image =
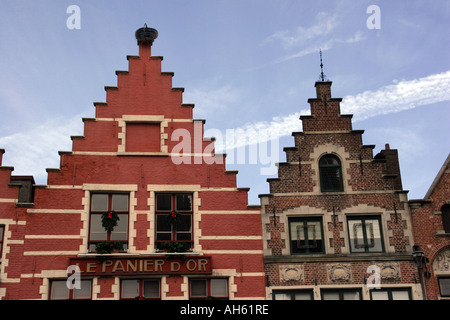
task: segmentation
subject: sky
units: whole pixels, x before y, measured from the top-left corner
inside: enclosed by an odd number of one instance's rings
[[[6,149],[2,165],[14,167],[13,175],[33,175],[37,184],[47,184],[46,168],[59,168],[59,151],[71,150],[71,135],[83,135],[83,117],[95,117],[93,102],[106,100],[104,86],[117,86],[116,70],[128,70],[127,55],[138,55],[138,49],[134,33],[145,24],[158,30],[159,34],[152,47],[152,54],[164,57],[161,70],[174,72],[173,87],[184,87],[183,103],[195,103],[194,119],[206,119],[205,132],[216,136],[218,151],[227,152],[227,170],[240,170],[237,179],[238,187],[250,187],[248,204],[259,204],[258,195],[270,192],[267,178],[276,177],[275,162],[285,162],[284,147],[295,146],[291,132],[303,131],[299,115],[309,113],[308,98],[315,98],[314,84],[320,77],[320,49],[323,56],[324,74],[332,83],[332,97],[342,98],[341,113],[353,115],[353,128],[365,130],[362,141],[366,145],[375,145],[374,155],[388,145],[398,150],[403,186],[411,200],[423,198],[450,152],[450,117],[450,2],[446,0],[421,1],[415,0],[366,1],[362,0],[159,0],[155,1],[95,0],[1,0],[0,6],[0,148]],[[246,132],[247,141],[227,143],[230,132]],[[244,158],[239,158],[240,150],[247,152]],[[256,149],[258,157],[250,157]]]

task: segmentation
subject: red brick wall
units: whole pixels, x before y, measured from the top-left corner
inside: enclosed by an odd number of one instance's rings
[[[203,137],[203,121],[193,121],[192,105],[183,105],[182,98],[183,89],[172,87],[172,73],[161,72],[162,57],[151,57],[150,47],[140,46],[140,56],[128,56],[129,70],[117,72],[117,87],[106,87],[106,102],[95,102],[95,118],[84,119],[84,136],[72,136],[73,146],[71,151],[61,152],[60,168],[48,169],[48,185],[35,187],[34,203],[25,207],[17,206],[18,188],[8,186],[12,168],[0,167],[0,224],[6,223],[6,236],[4,244],[0,286],[0,299],[39,299],[48,297],[49,289],[48,283],[53,279],[66,279],[65,271],[71,258],[87,254],[87,237],[89,230],[89,191],[94,190],[113,191],[125,185],[130,195],[130,208],[135,217],[130,226],[128,242],[139,255],[157,254],[146,250],[155,240],[154,194],[159,190],[195,193],[193,233],[199,254],[210,256],[214,274],[206,276],[224,277],[230,280],[230,297],[265,298],[265,282],[261,240],[262,234],[260,208],[247,206],[247,189],[238,189],[236,185],[236,172],[226,172],[223,155],[212,155],[218,161],[214,162],[199,158],[195,159],[191,154],[201,152],[212,143]],[[176,164],[172,161],[171,152],[180,141],[171,141],[171,137],[176,129],[183,129],[191,135],[190,150],[183,150],[190,159],[190,164]],[[102,299],[118,298],[116,278],[98,277],[95,298]],[[184,297],[183,277],[167,276],[166,281],[168,286],[167,297]],[[151,133],[159,136],[149,142],[145,124],[156,124]],[[142,152],[157,152],[157,154],[138,154]],[[147,143],[149,148],[139,149]],[[208,153],[214,152],[214,148],[209,148]],[[161,128],[164,135],[158,134]],[[159,149],[161,140],[164,146]],[[130,151],[139,153],[126,154]]]

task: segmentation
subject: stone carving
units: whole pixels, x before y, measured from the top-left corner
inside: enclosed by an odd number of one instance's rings
[[[382,280],[393,281],[397,281],[401,280],[400,271],[400,267],[398,263],[387,263],[379,265],[380,269],[380,275]]]
[[[304,277],[304,269],[303,265],[280,265],[279,268],[280,280],[281,282],[298,281],[303,281]]]
[[[352,274],[351,273],[351,265],[349,264],[329,264],[331,265],[327,265],[328,274],[329,276],[329,280],[332,282],[350,282]]]
[[[433,266],[434,271],[441,272],[450,272],[450,249],[447,249],[442,251],[437,255],[436,256],[434,261]]]

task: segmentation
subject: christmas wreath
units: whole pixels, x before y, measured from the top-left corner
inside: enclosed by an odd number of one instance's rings
[[[174,211],[170,211],[172,212],[168,215],[168,218],[170,222],[174,229],[175,230],[177,230],[177,227],[180,225],[181,221],[181,216],[178,212]]]
[[[112,211],[109,211],[102,214],[102,225],[105,230],[109,232],[113,231],[114,227],[117,226],[117,222],[120,220],[118,215],[116,212]]]

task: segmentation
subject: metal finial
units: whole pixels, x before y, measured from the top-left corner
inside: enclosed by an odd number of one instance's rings
[[[320,65],[321,69],[320,80],[321,81],[323,82],[326,81],[326,76],[323,71],[323,65],[322,56],[322,52],[320,48]]]

